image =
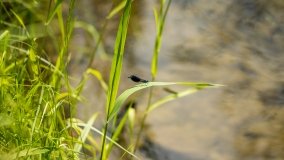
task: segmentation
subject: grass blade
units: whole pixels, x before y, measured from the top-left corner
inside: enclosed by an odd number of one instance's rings
[[[122,105],[126,100],[129,96],[136,92],[146,88],[153,87],[161,86],[180,85],[188,86],[189,87],[198,89],[198,90],[210,87],[218,87],[223,85],[215,84],[206,83],[190,82],[147,82],[149,83],[145,83],[137,85],[132,88],[125,90],[116,100],[114,108],[110,114],[108,121],[109,122],[116,116]]]
[[[125,7],[127,1],[125,0],[123,0],[123,1],[119,3],[116,7],[112,9],[110,13],[108,14],[107,19],[109,19],[113,17],[115,15]]]
[[[109,117],[110,114],[114,106],[118,90],[120,78],[122,66],[124,50],[126,38],[128,27],[130,16],[130,15],[132,0],[127,0],[124,9],[122,16],[120,20],[119,26],[116,39],[114,51],[114,55],[111,68],[109,83],[107,100],[106,107],[106,122],[108,121]],[[106,148],[105,145],[106,135],[108,128],[108,123],[106,123],[104,129],[104,133],[102,142],[102,146],[100,160],[105,159],[107,159],[106,154],[104,154]]]
[[[78,141],[81,142],[80,144],[78,143],[75,144],[74,149],[75,152],[80,152],[80,151],[82,147],[82,142],[83,143],[84,143],[90,131],[92,126],[98,115],[98,113],[95,113],[89,120],[85,126],[83,131],[78,138]]]
[[[23,28],[23,29],[27,30],[26,29],[25,25],[22,19],[17,13],[12,10],[11,11],[14,15],[20,24]]]
[[[162,40],[162,35],[164,27],[164,25],[167,13],[168,13],[169,7],[171,3],[171,0],[169,0],[166,7],[166,9],[163,13],[163,6],[165,2],[163,1],[161,1],[161,6],[160,11],[158,16],[156,9],[154,9],[155,21],[157,26],[156,27],[157,33],[155,43],[154,51],[152,59],[151,68],[152,80],[154,80],[156,76],[158,68],[158,54],[159,56]]]
[[[108,89],[108,88],[107,84],[105,82],[102,77],[101,73],[97,70],[89,68],[86,72],[88,74],[90,74],[94,76],[99,80],[100,84],[104,90],[106,93]]]

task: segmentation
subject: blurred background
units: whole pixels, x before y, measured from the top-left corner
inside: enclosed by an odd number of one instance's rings
[[[159,57],[159,67],[157,81],[188,81],[218,83],[227,86],[216,89],[208,89],[164,105],[151,113],[147,120],[148,127],[145,131],[145,141],[141,151],[146,159],[163,160],[263,160],[279,160],[284,159],[284,46],[284,0],[276,0],[173,0],[166,20],[161,51]],[[132,74],[136,74],[145,79],[151,79],[150,69],[156,31],[153,11],[153,7],[157,7],[158,1],[148,0],[134,0],[127,42],[121,84],[121,91],[134,85],[127,77]],[[72,41],[71,52],[70,74],[74,77],[81,75],[87,66],[88,56],[95,44],[84,31],[76,28]],[[103,30],[104,21],[111,7],[111,2],[94,0],[76,2],[76,18],[95,26],[99,32]],[[110,68],[111,60],[105,57],[112,54],[117,28],[118,16],[107,23],[103,40],[103,46],[99,51],[92,66],[102,72],[107,80]],[[85,121],[99,108],[103,109],[104,96],[98,86],[96,79],[89,81],[84,91],[85,100],[78,109],[78,116]],[[138,111],[145,106],[146,94],[139,94],[137,100]],[[163,91],[155,90],[154,95],[156,99],[162,97]]]

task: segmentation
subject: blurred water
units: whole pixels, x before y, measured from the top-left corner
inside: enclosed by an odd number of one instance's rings
[[[166,22],[161,52],[159,58],[159,68],[157,81],[200,81],[225,84],[224,88],[206,90],[196,94],[169,103],[151,113],[147,122],[150,126],[147,134],[152,136],[145,140],[144,154],[149,156],[149,159],[162,160],[188,159],[199,160],[231,160],[246,159],[251,160],[284,159],[284,70],[284,56],[283,52],[284,46],[284,1],[273,0],[269,1],[261,0],[216,0],[212,1],[202,0],[175,0],[170,8]],[[152,9],[155,3],[151,0],[134,1],[134,14],[131,18],[130,25],[130,30],[124,64],[124,68],[122,80],[122,89],[129,87],[133,84],[126,79],[128,75],[136,73],[149,80],[152,53],[155,35],[155,24]],[[77,12],[82,18],[99,27],[100,17],[106,16],[108,4],[79,1],[84,10]],[[112,21],[113,26],[107,28],[109,37],[105,39],[106,50],[111,54],[115,33],[115,25],[118,21]],[[108,73],[107,61],[103,63],[96,62],[94,66]],[[86,119],[91,111],[87,107],[78,114]],[[85,91],[88,98],[97,96],[93,89]],[[155,97],[161,97],[162,91],[155,91]],[[91,98],[91,102],[86,103],[92,107],[95,100]],[[93,88],[95,84],[90,83],[87,88]],[[138,104],[143,107],[143,102]],[[77,33],[79,38],[81,33]]]

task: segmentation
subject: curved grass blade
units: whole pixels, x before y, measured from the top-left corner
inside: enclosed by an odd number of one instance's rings
[[[110,19],[111,18],[124,8],[126,4],[127,0],[123,0],[123,1],[119,3],[116,7],[112,9],[110,13],[108,14],[107,19]]]
[[[204,88],[213,87],[218,87],[223,85],[217,84],[204,83],[188,82],[147,82],[149,83],[145,83],[137,85],[131,88],[126,90],[118,97],[112,110],[111,110],[108,122],[109,122],[116,116],[122,105],[129,96],[138,91],[146,88],[153,87],[161,86],[178,85],[183,85],[198,89],[199,90]]]
[[[86,72],[87,74],[91,74],[99,80],[100,84],[104,90],[106,93],[108,89],[108,87],[105,81],[104,81],[102,76],[100,72],[97,70],[89,68]]]

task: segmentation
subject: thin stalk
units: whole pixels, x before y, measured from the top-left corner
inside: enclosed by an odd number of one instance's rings
[[[106,136],[108,128],[108,123],[106,123],[104,129],[103,136],[103,140],[102,144],[101,153],[100,160],[103,160],[104,158],[104,149],[106,141]],[[109,111],[108,114],[109,116]],[[108,121],[108,118],[107,119]]]

